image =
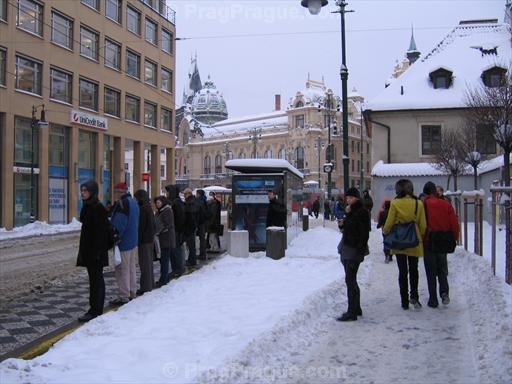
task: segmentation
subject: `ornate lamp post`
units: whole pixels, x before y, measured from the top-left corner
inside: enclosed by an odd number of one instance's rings
[[[478,186],[478,178],[477,171],[479,164],[481,160],[481,155],[478,151],[473,151],[468,154],[465,160],[473,169],[474,171],[474,189],[477,190]]]
[[[262,137],[261,132],[262,134],[262,128],[260,128],[254,127],[256,128],[252,128],[249,132],[249,142],[252,142],[253,146],[252,157],[254,159],[256,159],[257,153],[257,145],[259,141],[260,141]]]
[[[347,190],[349,186],[349,160],[348,121],[348,101],[347,97],[348,93],[347,89],[348,75],[348,69],[346,63],[345,25],[345,13],[354,11],[344,9],[349,4],[343,0],[336,0],[336,6],[339,8],[331,13],[339,13],[341,17],[341,38],[342,64],[340,70],[340,75],[342,83],[342,101],[343,123],[343,165],[344,189]],[[329,1],[323,0],[302,0],[301,5],[309,9],[310,13],[314,15],[318,14],[323,6],[327,5]]]
[[[30,213],[30,223],[33,223],[35,220],[34,197],[35,193],[35,179],[34,175],[35,161],[35,133],[36,125],[40,128],[44,128],[48,126],[48,123],[45,118],[45,113],[44,104],[40,105],[32,106],[31,127],[31,184],[31,193],[30,202],[31,206]],[[36,118],[36,113],[39,108],[42,108],[39,121]]]

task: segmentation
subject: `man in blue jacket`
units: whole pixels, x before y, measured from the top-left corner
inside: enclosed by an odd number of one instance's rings
[[[131,299],[136,297],[137,286],[136,281],[136,265],[138,238],[139,208],[137,204],[133,199],[128,191],[127,185],[123,182],[118,182],[114,188],[114,197],[116,201],[112,211],[112,223],[118,232],[120,241],[117,244],[121,254],[121,263],[115,267],[115,275],[119,290],[119,297],[109,303],[112,305],[121,305],[126,303]]]

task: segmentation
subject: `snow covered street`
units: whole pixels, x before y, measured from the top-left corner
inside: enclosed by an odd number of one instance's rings
[[[359,276],[363,317],[353,323],[339,323],[333,319],[346,309],[346,296],[343,271],[335,249],[341,235],[333,228],[316,227],[296,238],[289,247],[286,258],[277,261],[266,258],[263,253],[252,254],[247,260],[228,256],[164,287],[90,322],[58,343],[46,354],[30,361],[10,359],[0,363],[0,382],[5,383],[136,383],[140,382],[161,383],[258,383],[267,382],[290,383],[338,383],[342,382],[407,383],[509,383],[512,379],[512,290],[501,278],[492,276],[488,263],[483,259],[459,250],[449,257],[450,283],[452,302],[448,307],[433,309],[426,307],[427,296],[423,265],[420,261],[420,299],[425,306],[420,310],[403,311],[400,307],[396,264],[383,264],[380,231],[373,230],[370,242],[371,254],[361,266]]]

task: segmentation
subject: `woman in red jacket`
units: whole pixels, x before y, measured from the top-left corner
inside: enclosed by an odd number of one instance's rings
[[[424,202],[427,221],[427,229],[424,242],[425,246],[424,262],[428,285],[429,295],[428,306],[432,308],[438,307],[437,288],[437,279],[439,282],[439,292],[443,305],[448,305],[450,301],[449,295],[447,254],[432,251],[429,245],[429,233],[438,231],[447,232],[452,232],[456,241],[458,239],[460,230],[457,217],[453,208],[448,201],[438,197],[436,191],[436,185],[431,182],[427,182],[424,187],[423,192],[426,196]]]

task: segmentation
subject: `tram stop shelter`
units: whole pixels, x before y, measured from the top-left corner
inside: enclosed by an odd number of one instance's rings
[[[268,192],[273,191],[287,208],[287,217],[285,229],[287,233],[287,244],[300,231],[301,225],[298,212],[301,206],[303,182],[303,174],[286,160],[278,159],[238,159],[227,161],[226,168],[236,172],[232,177],[232,210],[231,231],[247,230],[249,237],[249,251],[261,251],[266,249],[266,220],[269,201]]]

